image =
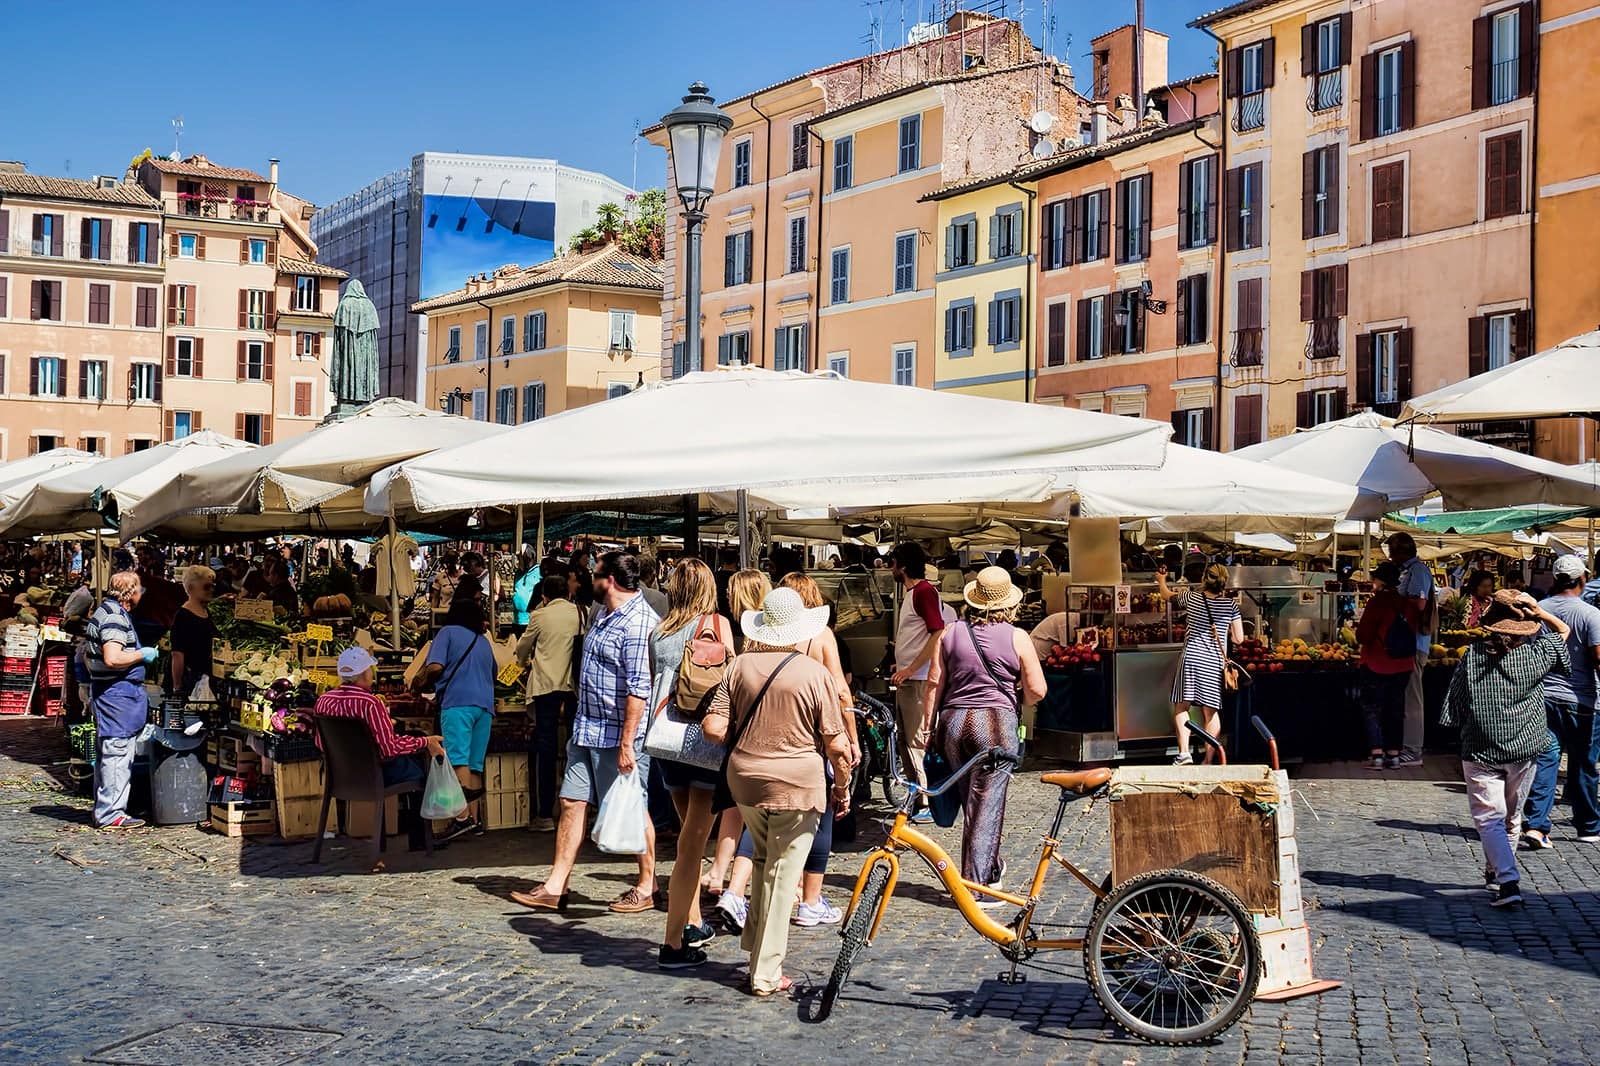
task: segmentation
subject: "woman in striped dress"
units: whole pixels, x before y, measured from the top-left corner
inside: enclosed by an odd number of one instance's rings
[[[1192,709],[1200,711],[1206,731],[1214,737],[1220,735],[1224,661],[1227,647],[1244,639],[1238,603],[1226,594],[1229,574],[1224,566],[1212,563],[1206,570],[1199,590],[1191,590],[1184,601],[1186,632],[1179,670],[1175,679],[1171,697],[1174,707],[1174,726],[1179,752],[1174,764],[1185,765],[1195,762],[1190,750],[1190,735],[1186,727]],[[1213,754],[1207,746],[1203,760],[1209,764]]]

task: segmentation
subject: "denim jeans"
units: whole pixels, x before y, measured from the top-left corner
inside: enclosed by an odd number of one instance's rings
[[[1527,829],[1547,834],[1552,827],[1551,812],[1555,802],[1559,767],[1562,753],[1566,752],[1568,768],[1563,797],[1572,807],[1574,832],[1582,837],[1600,832],[1600,799],[1597,794],[1600,784],[1597,762],[1600,758],[1600,734],[1595,730],[1595,711],[1574,704],[1546,699],[1546,712],[1551,736],[1549,746],[1538,758],[1535,778],[1526,805]]]
[[[135,738],[100,737],[94,775],[95,785],[94,825],[101,826],[126,813],[131,789],[131,776],[136,746]]]
[[[1364,667],[1360,670],[1362,702],[1370,751],[1398,752],[1403,742],[1406,691],[1413,673],[1380,674]]]

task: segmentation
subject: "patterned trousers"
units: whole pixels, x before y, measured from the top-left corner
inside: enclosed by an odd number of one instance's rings
[[[1011,766],[992,767],[981,764],[962,781],[963,805],[961,864],[963,879],[982,884],[992,884],[999,878],[1001,841]],[[1015,755],[1018,751],[1018,716],[1015,708],[941,708],[936,725],[937,741],[953,771],[977,754],[993,747],[1001,747]]]

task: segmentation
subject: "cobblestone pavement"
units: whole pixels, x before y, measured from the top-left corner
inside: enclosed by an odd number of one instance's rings
[[[1321,997],[1255,1006],[1244,1022],[1211,1046],[1171,1050],[1136,1043],[1108,1028],[1073,959],[1033,971],[1022,987],[997,982],[1002,960],[959,921],[922,865],[908,865],[886,922],[828,1023],[807,1020],[838,943],[833,930],[793,930],[788,968],[801,991],[794,999],[752,1000],[736,990],[737,945],[719,938],[706,968],[670,976],[653,966],[661,915],[611,916],[602,905],[626,886],[632,866],[585,852],[569,917],[531,915],[502,898],[544,870],[552,838],[512,830],[453,845],[431,860],[398,852],[385,875],[364,873],[363,845],[332,840],[324,868],[309,866],[310,844],[231,840],[186,828],[111,835],[89,830],[85,802],[60,790],[45,762],[57,756],[0,722],[0,884],[7,926],[0,944],[0,1062],[275,1062],[432,1063],[850,1062],[909,1055],[936,1062],[1003,1056],[1012,1061],[1113,1064],[1338,1063],[1534,1064],[1600,1061],[1595,1012],[1600,954],[1599,848],[1561,839],[1557,849],[1525,857],[1529,904],[1510,914],[1489,909],[1461,788],[1442,759],[1427,772],[1298,779],[1297,822],[1317,975],[1346,983]],[[1054,791],[1027,774],[1014,782],[1005,848],[1014,869],[1026,862],[1054,807]],[[1068,837],[1094,870],[1105,868],[1106,810],[1078,806]],[[843,904],[861,853],[836,856],[827,893]],[[1088,898],[1062,875],[1057,920],[1083,920]]]

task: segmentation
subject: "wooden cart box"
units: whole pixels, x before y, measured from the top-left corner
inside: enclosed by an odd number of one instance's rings
[[[320,813],[324,784],[321,760],[274,764],[275,808],[280,835],[286,839],[308,839],[315,836]]]
[[[501,752],[488,754],[485,760],[483,812],[485,827],[490,830],[528,826],[531,814],[531,797],[529,789],[529,758],[527,752]]]
[[[1152,870],[1176,868],[1203,874],[1233,891],[1249,911],[1281,918],[1284,908],[1280,837],[1292,836],[1292,825],[1280,825],[1278,807],[1284,784],[1279,773],[1258,765],[1196,766],[1119,767],[1112,780],[1111,829],[1112,874],[1115,884]]]
[[[229,837],[237,837],[273,834],[276,828],[276,819],[272,803],[267,801],[248,801],[242,802],[212,803],[209,808],[211,827]]]

